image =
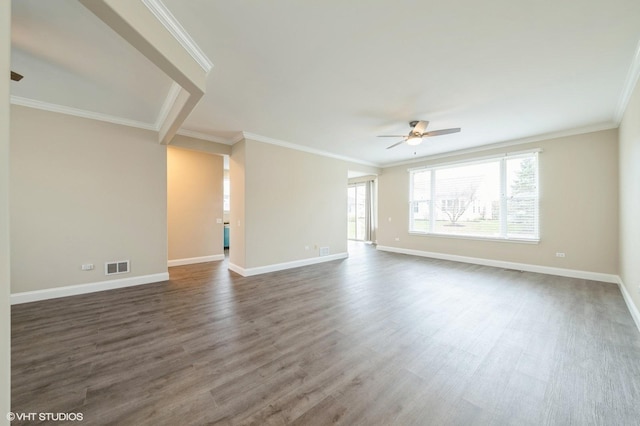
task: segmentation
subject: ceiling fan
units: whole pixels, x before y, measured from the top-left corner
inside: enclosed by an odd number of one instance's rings
[[[21,80],[23,77],[22,75],[15,72],[11,71],[11,80],[16,82]]]
[[[462,128],[454,128],[431,131],[427,132],[426,129],[429,123],[428,121],[414,120],[409,123],[412,128],[408,135],[380,135],[377,137],[402,137],[404,139],[386,148],[388,149],[393,148],[405,142],[409,145],[415,146],[421,143],[423,137],[429,137],[438,136],[460,132]]]

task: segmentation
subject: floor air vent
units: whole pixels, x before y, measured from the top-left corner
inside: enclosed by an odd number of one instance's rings
[[[105,275],[110,275],[128,273],[130,269],[130,263],[129,259],[124,261],[120,261],[110,262],[105,263]]]

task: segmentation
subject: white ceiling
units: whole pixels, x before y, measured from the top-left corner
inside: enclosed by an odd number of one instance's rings
[[[183,130],[197,132],[231,143],[240,131],[380,165],[446,152],[586,127],[616,127],[618,110],[640,38],[640,2],[636,0],[492,1],[454,0],[446,2],[397,0],[391,1],[258,1],[162,0],[165,5],[215,65],[209,75],[206,95],[183,124]],[[74,0],[13,0],[13,69],[25,75],[23,82],[13,84],[14,95],[154,124],[170,86],[170,80]],[[407,134],[410,119],[431,120],[430,130],[462,126],[462,133],[426,139],[421,146],[384,149],[396,140],[375,137],[379,134]]]

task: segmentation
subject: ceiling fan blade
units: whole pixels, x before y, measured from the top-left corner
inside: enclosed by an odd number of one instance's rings
[[[405,142],[407,140],[405,139],[404,139],[400,141],[386,148],[386,149],[390,149],[395,147]]]
[[[449,129],[445,129],[427,132],[422,135],[424,137],[428,137],[444,135],[454,133],[460,132],[462,128],[453,128]]]
[[[406,135],[379,135],[376,137],[406,137]]]
[[[412,131],[417,133],[422,134],[424,133],[429,123],[428,121],[423,121],[421,120],[417,122]]]
[[[14,81],[20,81],[23,77],[23,76],[15,72],[11,71],[11,80]]]

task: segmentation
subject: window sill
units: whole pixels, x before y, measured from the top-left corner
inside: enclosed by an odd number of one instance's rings
[[[514,238],[487,237],[483,236],[459,235],[452,234],[430,233],[423,232],[409,231],[409,234],[415,236],[435,237],[440,238],[448,238],[468,240],[488,241],[495,242],[514,243],[531,244],[539,244],[540,239]]]

